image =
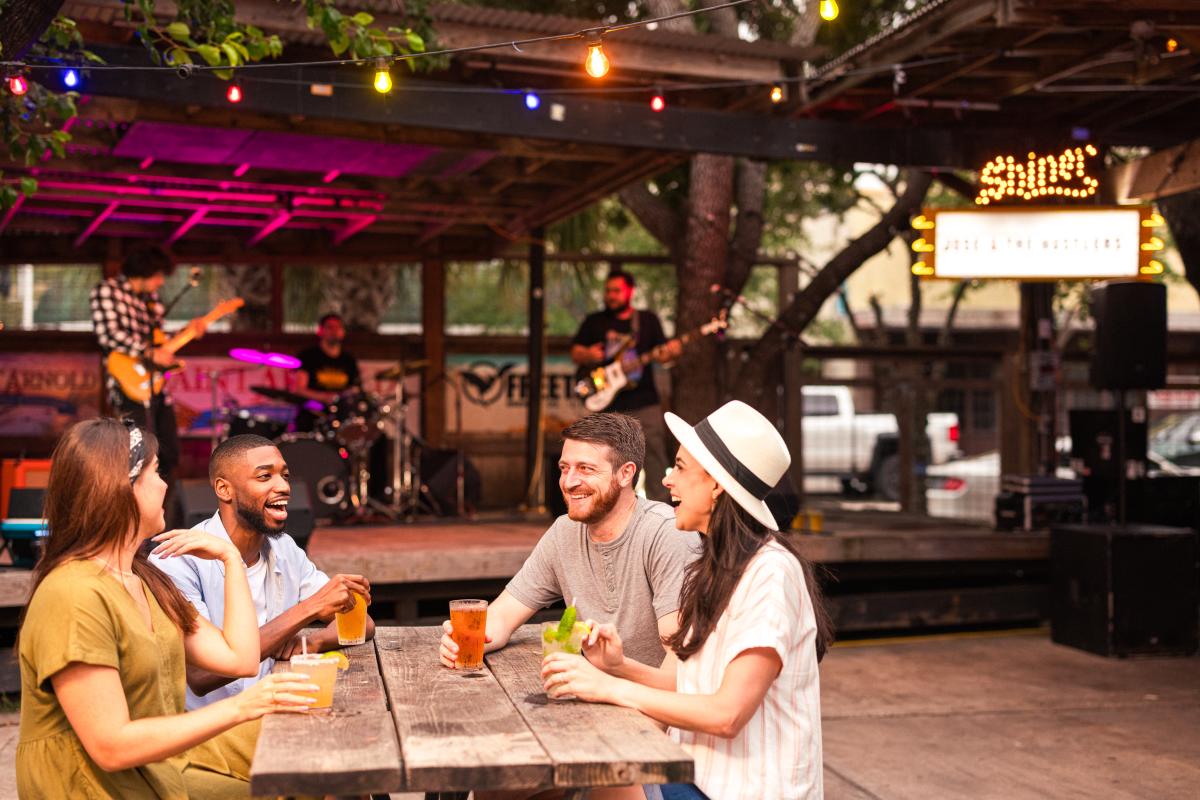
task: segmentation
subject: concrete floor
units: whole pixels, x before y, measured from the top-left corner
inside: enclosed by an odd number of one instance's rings
[[[1037,800],[1100,798],[1104,800],[1196,798],[1200,780],[1200,659],[1107,659],[1052,644],[1045,633],[896,640],[835,647],[821,665],[826,800],[935,800],[942,798]],[[17,735],[16,714],[0,714],[0,800],[16,797],[12,767]]]
[[[910,640],[835,648],[822,664],[824,760],[827,800],[896,800],[942,798],[1064,799],[1197,798],[1200,784],[1200,659],[1108,659],[1052,644],[1046,634]]]

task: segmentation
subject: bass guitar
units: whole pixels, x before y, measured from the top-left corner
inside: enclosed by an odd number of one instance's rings
[[[627,336],[613,355],[606,363],[593,367],[581,367],[576,375],[575,393],[583,402],[586,409],[592,413],[602,411],[610,405],[618,393],[636,385],[627,377],[655,359],[654,352],[639,354],[633,348],[634,341],[632,336]],[[670,341],[686,346],[697,339],[716,333],[728,327],[726,316],[723,312],[709,322]]]
[[[113,350],[107,357],[105,364],[108,373],[115,379],[124,395],[134,402],[145,403],[155,394],[162,392],[166,371],[181,369],[182,363],[173,364],[169,367],[163,367],[153,364],[148,357],[140,358]],[[197,336],[193,327],[187,327],[168,339],[161,330],[155,331],[155,348],[172,356]],[[244,306],[243,298],[232,298],[219,304],[201,318],[205,327]]]

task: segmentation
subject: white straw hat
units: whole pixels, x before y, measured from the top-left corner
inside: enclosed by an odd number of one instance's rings
[[[671,412],[665,414],[666,423],[674,436],[687,451],[692,454],[708,473],[738,504],[771,530],[778,530],[778,525],[764,499],[783,477],[790,465],[790,455],[783,439],[770,421],[750,406],[740,401],[730,401],[693,427]]]

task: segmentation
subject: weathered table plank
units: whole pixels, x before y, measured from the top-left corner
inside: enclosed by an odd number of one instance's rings
[[[493,674],[553,761],[555,785],[560,787],[607,786],[647,783],[689,783],[693,777],[693,759],[646,717],[617,706],[570,701],[550,701],[546,697],[540,675],[541,653],[539,626],[525,625],[515,634],[507,647],[488,655],[487,662]]]
[[[387,708],[386,697],[373,642],[343,649],[350,661],[350,668],[338,674],[332,710],[300,714],[272,714],[264,719],[252,766],[251,791],[254,795],[385,793],[403,790],[402,762],[394,724]],[[286,671],[287,663],[278,663],[275,671]]]
[[[402,755],[406,791],[448,792],[476,789],[525,789],[553,785],[554,773],[549,757],[490,672],[464,673],[443,668],[436,658],[440,627],[376,629],[376,645]]]

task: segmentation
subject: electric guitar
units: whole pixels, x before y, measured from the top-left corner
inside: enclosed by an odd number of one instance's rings
[[[633,348],[634,340],[633,336],[626,336],[618,349],[607,363],[593,367],[581,367],[576,376],[575,393],[590,412],[600,412],[609,406],[618,393],[636,385],[627,376],[654,360],[654,353],[638,354]],[[707,323],[666,343],[678,342],[685,346],[698,339],[718,332],[729,326],[724,312]]]
[[[146,403],[152,395],[162,392],[166,372],[182,368],[182,362],[166,367],[155,365],[148,357],[140,358],[113,350],[106,358],[106,370],[115,379],[126,397],[135,402]],[[168,339],[161,330],[155,330],[155,348],[173,355],[196,337],[196,332],[189,326]],[[206,326],[244,306],[243,298],[232,298],[218,304],[201,319]]]

